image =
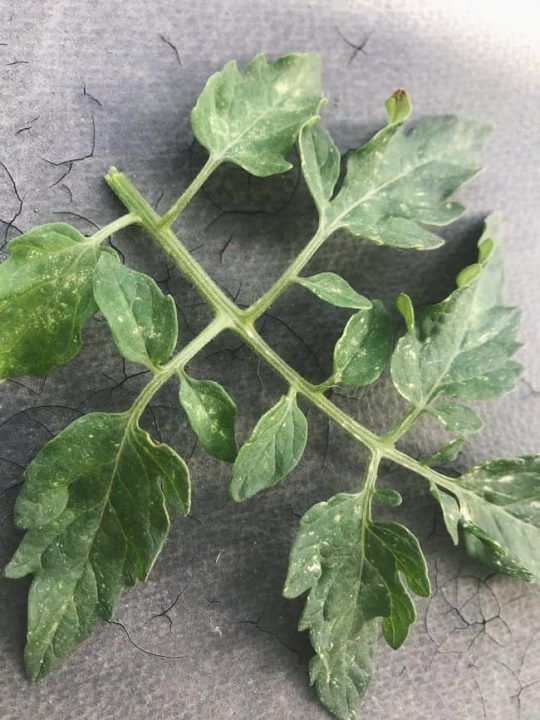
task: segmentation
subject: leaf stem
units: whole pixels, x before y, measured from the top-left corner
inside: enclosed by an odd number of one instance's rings
[[[157,391],[178,371],[182,371],[185,365],[213,339],[229,326],[227,318],[222,315],[218,315],[187,345],[174,357],[166,364],[159,368],[152,379],[143,389],[134,402],[129,411],[131,415],[130,421],[133,425],[138,422],[144,410]]]
[[[139,218],[135,213],[130,212],[126,214],[108,224],[89,237],[89,240],[98,245],[104,240],[112,235],[116,232],[128,226],[141,222]]]
[[[391,444],[393,444],[405,434],[406,434],[422,412],[424,411],[424,407],[417,407],[412,408],[389,432],[382,436],[385,441]]]
[[[111,167],[105,178],[108,185],[129,210],[137,216],[147,231],[164,252],[173,260],[186,279],[194,285],[201,295],[217,314],[221,311],[231,318],[237,318],[243,313],[223,292],[197,261],[193,258],[188,250],[175,236],[170,229],[162,227],[162,219],[147,202],[124,174],[118,171],[115,167]]]
[[[298,255],[294,259],[272,286],[249,308],[246,311],[246,317],[250,318],[252,322],[261,316],[277,299],[286,289],[290,284],[294,282],[304,267],[318,250],[333,231],[326,228],[321,221],[316,232],[312,238]]]
[[[366,481],[369,484],[381,458],[385,457],[417,474],[450,490],[456,485],[451,478],[441,474],[395,448],[393,443],[413,422],[412,412],[393,430],[385,436],[378,436],[348,415],[323,394],[321,386],[312,384],[303,377],[266,343],[254,327],[254,320],[267,309],[310,259],[329,234],[329,230],[319,229],[307,246],[285,271],[272,288],[247,310],[242,310],[232,302],[192,256],[170,229],[163,227],[161,219],[140,194],[126,176],[115,168],[111,168],[105,178],[109,186],[126,206],[140,221],[152,238],[173,261],[186,279],[192,283],[216,314],[214,320],[172,360],[160,369],[139,396],[132,407],[135,419],[139,417],[155,392],[179,369],[224,329],[231,329],[290,386],[291,390],[300,394],[345,431],[369,449],[372,455]]]
[[[220,161],[216,160],[210,155],[205,164],[190,184],[177,200],[165,214],[161,220],[160,224],[163,229],[169,229],[174,222],[194,196],[214,171],[219,165]]]
[[[371,451],[370,459],[365,472],[364,483],[362,490],[363,502],[363,508],[362,531],[365,532],[367,525],[371,518],[371,499],[374,491],[377,478],[379,465],[382,457],[379,449]]]

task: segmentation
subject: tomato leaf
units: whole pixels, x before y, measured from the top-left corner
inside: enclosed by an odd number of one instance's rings
[[[288,573],[283,592],[289,599],[309,592],[299,626],[300,630],[308,630],[316,655],[310,662],[310,677],[323,703],[339,718],[345,720],[355,717],[358,702],[367,690],[373,672],[376,641],[375,617],[383,617],[383,634],[391,647],[398,647],[405,639],[416,615],[413,603],[401,580],[401,572],[412,591],[423,596],[429,595],[430,587],[425,560],[415,537],[404,527],[396,523],[377,523],[368,521],[365,510],[366,496],[361,494],[340,494],[311,508],[302,519],[291,550]]]
[[[466,548],[472,556],[499,572],[530,581],[540,581],[540,456],[527,456],[516,459],[495,460],[474,468],[450,484],[451,495],[438,487],[433,493],[442,506],[447,526],[456,543],[458,525],[463,528]]]
[[[25,653],[26,670],[30,679],[39,680],[58,667],[74,648],[86,638],[100,621],[111,617],[123,588],[147,577],[166,540],[170,522],[166,504],[174,511],[185,515],[189,511],[190,497],[189,475],[185,463],[170,447],[155,444],[146,432],[133,423],[131,414],[92,413],[77,420],[46,445],[38,454],[25,473],[25,482],[15,508],[16,525],[27,532],[6,569],[6,575],[12,579],[34,574],[28,604],[28,629]]]
[[[380,131],[365,145],[354,151],[348,158],[345,177],[341,187],[337,187],[339,175],[338,151],[328,133],[312,122],[305,125],[299,137],[300,153],[304,176],[318,208],[322,227],[329,233],[341,228],[376,244],[408,249],[433,249],[444,243],[441,237],[422,227],[423,224],[441,226],[452,222],[465,211],[462,205],[449,198],[480,171],[479,154],[490,131],[488,126],[475,120],[446,116],[426,119],[417,124],[409,134],[404,134],[401,125],[410,113],[410,104],[404,92],[399,90],[387,103],[388,125]]]
[[[503,271],[500,244],[497,240],[499,220],[497,216],[491,216],[486,222],[484,231],[478,245],[479,262],[462,272],[458,278],[458,287],[443,301],[427,309],[423,316],[397,343],[391,362],[391,374],[396,389],[420,411],[427,411],[436,416],[451,430],[463,434],[476,431],[481,428],[480,420],[473,411],[457,403],[433,404],[435,400],[445,396],[467,400],[494,398],[512,389],[523,368],[511,358],[521,346],[517,339],[521,316],[519,309],[505,307],[503,297]]]

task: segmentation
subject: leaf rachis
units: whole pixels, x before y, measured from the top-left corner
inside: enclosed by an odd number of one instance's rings
[[[480,430],[483,422],[469,402],[494,398],[513,389],[522,368],[516,361],[520,313],[504,304],[499,216],[489,216],[478,244],[478,261],[459,273],[453,293],[420,315],[404,293],[395,300],[406,329],[397,342],[389,316],[381,301],[365,297],[331,270],[305,277],[305,265],[338,229],[377,245],[413,250],[435,249],[444,241],[432,229],[451,223],[465,211],[452,195],[479,172],[481,150],[490,129],[479,121],[446,116],[424,120],[408,133],[402,129],[412,110],[406,92],[399,90],[386,101],[387,125],[350,155],[342,174],[340,152],[320,121],[321,96],[319,60],[312,54],[291,54],[270,63],[260,54],[242,71],[232,62],[209,79],[190,117],[194,135],[210,154],[200,173],[161,217],[122,172],[112,167],[104,178],[128,212],[88,238],[66,223],[51,224],[33,229],[9,243],[8,260],[0,265],[0,379],[45,374],[77,355],[85,322],[99,309],[123,358],[148,368],[152,377],[125,413],[92,413],[75,421],[44,447],[29,466],[15,510],[16,524],[27,532],[5,571],[9,577],[34,576],[29,596],[26,656],[27,675],[35,681],[55,669],[101,620],[110,618],[124,587],[146,578],[167,538],[171,515],[188,513],[191,496],[188,466],[172,447],[154,441],[138,424],[157,391],[173,377],[180,383],[178,399],[203,450],[232,465],[230,495],[239,502],[281,483],[299,464],[307,443],[308,423],[301,406],[308,402],[364,446],[370,454],[362,487],[355,493],[340,493],[305,512],[293,543],[284,593],[288,597],[307,596],[299,628],[309,630],[314,651],[309,674],[322,702],[341,720],[353,720],[372,677],[379,622],[384,639],[395,649],[403,643],[417,615],[409,591],[424,598],[430,591],[426,563],[416,537],[400,523],[377,521],[373,498],[393,509],[403,501],[395,489],[376,487],[383,458],[425,478],[453,541],[491,569],[525,581],[540,581],[540,456],[491,461],[455,478],[431,466],[453,461],[467,435]],[[226,295],[170,228],[217,167],[228,161],[261,178],[287,171],[293,144],[297,143],[302,172],[319,217],[316,233],[272,286],[245,310]],[[332,375],[318,386],[308,381],[262,338],[254,324],[293,285],[322,301],[352,312],[334,349]],[[220,384],[185,371],[189,362],[224,330],[232,331],[283,380],[287,390],[258,422],[238,449],[235,402]],[[213,310],[213,320],[179,352],[176,306],[152,279],[121,264],[115,251],[100,245],[112,234],[134,224],[141,226]],[[363,386],[375,381],[388,370],[396,390],[411,406],[403,419],[385,434],[379,436],[346,413],[324,393],[335,385]],[[395,446],[422,414],[439,421],[452,438],[427,461],[416,460]]]

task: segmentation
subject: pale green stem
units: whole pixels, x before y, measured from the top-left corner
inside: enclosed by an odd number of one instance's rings
[[[147,231],[162,249],[175,263],[187,280],[195,286],[201,295],[217,314],[221,310],[229,317],[236,317],[241,315],[241,311],[222,291],[197,261],[193,259],[189,251],[180,243],[171,230],[163,227],[161,218],[145,200],[123,173],[112,167],[105,177],[106,182],[127,208],[139,218]]]
[[[246,316],[251,320],[254,321],[264,313],[299,275],[302,270],[309,261],[322,245],[332,232],[325,228],[323,223],[320,223],[316,233],[299,254],[294,259],[277,280],[246,312]]]
[[[216,313],[215,320],[179,354],[159,370],[153,379],[136,400],[133,409],[140,414],[152,396],[167,379],[183,366],[212,339],[224,329],[231,329],[288,384],[291,390],[301,395],[349,434],[368,448],[372,455],[367,481],[374,482],[374,473],[381,458],[385,457],[425,478],[451,490],[453,485],[452,479],[439,473],[395,448],[388,436],[378,436],[349,416],[322,393],[321,388],[307,381],[272,349],[257,332],[253,325],[254,319],[269,306],[269,299],[277,297],[281,293],[272,288],[259,301],[246,311],[240,310],[225,294],[210,277],[171,231],[162,227],[161,219],[124,175],[112,167],[106,177],[107,183],[129,210],[136,215],[154,240],[175,263],[180,272],[191,282]],[[281,292],[325,240],[324,233],[319,231],[305,249],[283,274],[276,284]],[[404,422],[390,436],[398,435],[409,422]]]
[[[166,364],[157,369],[152,379],[143,389],[134,402],[130,410],[131,414],[130,422],[134,424],[138,422],[144,410],[156,392],[177,372],[182,372],[185,365],[213,339],[223,331],[229,324],[226,317],[218,315],[187,345],[174,357]]]
[[[135,213],[129,212],[105,226],[88,238],[97,245],[98,245],[116,232],[126,227],[140,222],[140,220]]]
[[[165,214],[161,221],[161,227],[165,229],[170,227],[210,176],[219,165],[221,161],[215,160],[210,156],[205,164],[194,179],[178,199]]]
[[[404,417],[401,421],[396,424],[389,432],[382,436],[384,440],[391,444],[395,444],[412,426],[423,411],[425,407],[413,407]]]

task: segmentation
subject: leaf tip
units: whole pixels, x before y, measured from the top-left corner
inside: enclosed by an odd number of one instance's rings
[[[472,283],[479,275],[481,273],[482,267],[481,263],[477,262],[470,265],[462,269],[458,275],[456,279],[456,283],[458,288],[466,287]]]
[[[397,89],[385,102],[385,107],[387,112],[388,124],[392,126],[401,124],[409,118],[412,112],[412,105],[406,92],[402,89]]]
[[[415,320],[414,309],[411,298],[406,293],[399,293],[395,301],[396,308],[402,316],[405,321],[408,332],[414,330],[415,324]]]

